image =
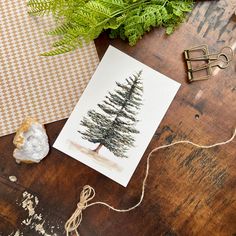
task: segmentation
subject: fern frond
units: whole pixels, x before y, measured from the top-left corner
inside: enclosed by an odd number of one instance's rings
[[[105,17],[110,18],[111,16],[111,12],[109,8],[109,7],[104,6],[103,4],[94,0],[93,1],[89,1],[86,5],[86,9],[87,7],[90,11],[94,12],[92,13],[98,16],[99,17],[103,17],[101,18]]]
[[[135,45],[138,40],[141,39],[144,34],[152,29],[153,27],[162,26],[166,28],[166,33],[169,34],[185,19],[186,13],[191,11],[193,7],[193,0],[28,0],[29,12],[35,15],[43,15],[51,13],[56,18],[58,26],[47,33],[51,35],[57,35],[62,38],[53,44],[54,49],[50,52],[42,54],[47,56],[61,54],[73,50],[80,45],[84,41],[88,42],[99,36],[102,31],[110,29],[110,38],[119,37],[123,39],[128,39],[130,45]]]
[[[75,29],[70,29],[67,34],[65,34],[63,38],[55,42],[54,42],[52,46],[55,47],[59,47],[63,45],[68,45],[73,44],[74,41],[77,41],[77,43],[81,44],[81,39],[83,34],[84,36],[86,33],[86,31],[80,28],[73,28]]]
[[[109,8],[114,10],[118,10],[125,9],[125,7],[126,7],[129,5],[122,0],[100,0],[101,3],[105,6]]]
[[[62,45],[61,47],[57,47],[57,48],[48,52],[46,52],[39,55],[43,56],[55,56],[61,54],[62,54],[73,51],[74,50],[79,46],[75,44],[76,45]]]
[[[81,8],[81,12],[80,10],[76,16],[75,16],[73,20],[75,21],[76,25],[80,25],[85,26],[85,27],[94,25],[98,24],[98,20],[96,16],[95,18],[94,16],[87,8],[83,8],[82,10]]]
[[[122,22],[116,19],[117,18],[113,18],[111,19],[107,22],[106,23],[105,25],[104,23],[104,27],[105,31],[107,29],[116,29],[120,26]]]
[[[38,0],[29,0],[27,4],[30,9],[28,12],[33,15],[44,15],[53,11],[54,11],[55,7],[55,0],[44,0],[46,1]]]
[[[129,12],[124,22],[116,31],[112,30],[110,34],[111,37],[117,37],[118,34],[122,39],[127,38],[131,46],[135,45],[138,40],[142,38],[143,34],[147,31],[150,31],[152,27],[163,26],[167,28],[166,32],[168,34],[172,33],[175,27],[180,23],[181,23],[184,18],[184,14],[192,9],[192,0],[181,1],[175,0],[164,1],[152,0],[147,4],[140,4],[139,8],[133,10]],[[163,5],[159,4],[163,2]],[[181,13],[177,12],[181,10]]]
[[[144,31],[148,31],[152,28],[150,27],[154,27],[162,25],[163,21],[166,17],[167,16],[167,12],[166,9],[161,6],[157,5],[150,5],[152,6],[147,6],[142,13],[140,17],[140,22],[143,26]]]
[[[47,32],[46,33],[46,34],[51,35],[62,35],[66,33],[71,29],[73,28],[73,24],[72,24],[69,22],[65,23],[62,23],[64,24],[60,25],[52,30],[51,30]]]

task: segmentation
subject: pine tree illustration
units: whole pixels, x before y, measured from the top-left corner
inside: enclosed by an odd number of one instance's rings
[[[138,121],[136,117],[140,108],[142,104],[143,84],[141,78],[142,70],[126,79],[126,83],[122,84],[116,81],[117,88],[112,92],[108,92],[108,94],[102,102],[98,105],[100,112],[98,112],[93,109],[88,111],[87,116],[83,117],[83,118],[80,124],[85,127],[85,131],[77,131],[82,134],[82,138],[87,140],[92,143],[96,143],[99,145],[93,151],[98,153],[100,149],[104,146],[116,156],[121,157],[127,157],[125,154],[128,149],[134,145],[135,138],[134,140],[133,134],[139,133],[135,126]]]

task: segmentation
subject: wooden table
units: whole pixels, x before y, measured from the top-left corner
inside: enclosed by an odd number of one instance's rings
[[[83,186],[89,184],[96,189],[95,201],[104,201],[118,208],[127,208],[138,202],[141,191],[141,185],[144,175],[147,155],[156,146],[170,143],[177,140],[188,139],[201,144],[210,144],[228,139],[236,126],[236,57],[227,70],[220,70],[216,76],[206,81],[189,84],[186,79],[186,69],[183,57],[183,50],[192,46],[205,43],[209,45],[210,51],[214,52],[227,45],[236,47],[236,16],[232,14],[236,9],[236,0],[223,0],[219,1],[201,1],[197,3],[187,22],[181,25],[172,36],[166,36],[163,29],[156,29],[144,36],[135,47],[130,47],[127,42],[119,40],[109,40],[106,34],[102,35],[95,41],[100,59],[110,43],[123,51],[182,84],[181,88],[153,137],[127,188],[121,186],[88,167],[52,148],[48,157],[39,164],[32,165],[16,164],[12,156],[14,147],[12,143],[14,134],[0,138],[0,235],[28,236],[41,235],[48,236],[59,235],[65,235],[64,226],[65,222],[75,209]],[[152,236],[163,235],[167,236],[182,235],[231,236],[236,234],[236,153],[235,140],[228,145],[205,150],[195,148],[189,145],[181,145],[156,152],[151,159],[151,167],[144,200],[140,207],[130,213],[116,213],[102,206],[89,207],[83,214],[83,220],[79,230],[82,236]],[[62,120],[45,126],[52,146],[66,120]],[[17,181],[13,182],[9,180],[9,176],[17,176]]]

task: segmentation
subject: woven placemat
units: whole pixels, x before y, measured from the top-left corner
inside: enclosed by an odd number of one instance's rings
[[[98,56],[93,42],[73,52],[53,57],[45,57],[39,56],[40,53],[51,50],[51,44],[56,40],[51,36],[45,35],[45,31],[53,28],[54,24],[53,19],[49,17],[34,17],[28,15],[27,10],[26,1],[11,1],[0,0],[1,22],[0,28],[1,32],[0,39],[0,136],[6,135],[14,132],[26,116],[30,116],[38,118],[41,123],[48,123],[68,117],[83,91],[95,70],[98,63]]]

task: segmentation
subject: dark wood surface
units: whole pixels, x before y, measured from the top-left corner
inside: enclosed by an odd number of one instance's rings
[[[183,23],[171,36],[166,36],[163,29],[156,29],[143,37],[135,47],[130,47],[127,42],[119,40],[109,40],[106,34],[101,35],[96,41],[96,45],[100,59],[110,43],[114,46],[182,84],[180,89],[150,143],[128,186],[124,188],[90,168],[52,148],[49,155],[39,164],[29,165],[23,164],[19,165],[15,163],[12,154],[14,147],[12,143],[14,134],[0,138],[0,235],[30,236],[45,235],[43,236],[65,235],[64,224],[75,209],[82,187],[88,183],[96,189],[95,201],[104,201],[118,208],[126,208],[131,206],[139,200],[142,180],[144,176],[147,154],[156,146],[172,142],[177,140],[188,139],[201,144],[209,144],[227,139],[231,136],[236,123],[236,57],[228,68],[220,71],[210,80],[189,84],[186,79],[186,69],[183,57],[183,49],[200,44],[207,43],[212,52],[218,51],[222,47],[227,45],[236,47],[236,16],[232,14],[236,11],[236,0],[221,0],[219,1],[201,1],[197,3],[187,22]],[[154,154],[151,163],[150,175],[148,179],[144,201],[140,207],[130,213],[117,213],[100,206],[91,207],[84,212],[82,224],[79,229],[81,236],[133,236],[154,236],[158,235],[173,236],[177,235],[224,236],[232,236],[236,234],[236,153],[235,140],[227,145],[206,150],[198,149],[188,145],[181,145],[163,150]],[[46,126],[51,146],[58,135],[66,120],[62,120]],[[33,203],[31,214],[23,205],[26,196],[31,197],[28,201]],[[17,182],[11,182],[8,176],[17,176]],[[23,198],[25,192],[29,193]],[[27,219],[32,221],[27,223]]]

